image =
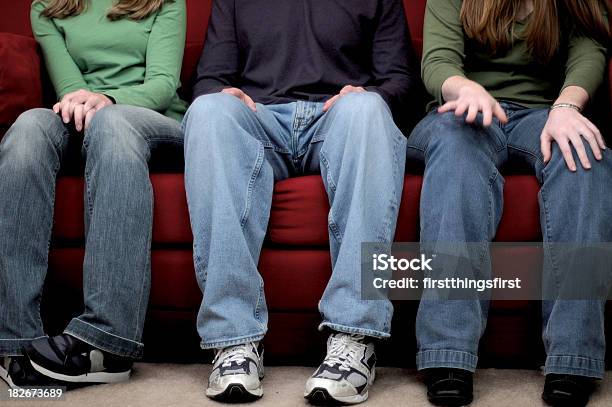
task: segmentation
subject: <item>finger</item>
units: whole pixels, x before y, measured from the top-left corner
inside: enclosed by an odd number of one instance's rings
[[[591,149],[596,160],[602,160],[602,153],[596,137],[590,129],[585,126],[583,127],[578,127],[578,131],[582,138],[587,141]]]
[[[72,102],[68,100],[69,101],[63,102],[62,103],[62,118],[64,123],[66,124],[70,123],[72,116],[72,114],[74,107]]]
[[[323,112],[327,112],[333,105],[341,96],[342,95],[336,95],[326,101],[323,107]]]
[[[235,88],[227,88],[222,90],[222,93],[226,93],[236,97],[240,99],[242,98],[242,93],[239,89]]]
[[[100,102],[101,104],[101,100],[98,98],[91,97],[83,104],[84,108],[84,113],[86,113],[90,110],[97,106]]]
[[[575,133],[569,136],[569,138],[573,147],[576,151],[581,164],[584,169],[591,169],[591,164],[588,158],[584,144],[582,139],[579,134]]]
[[[438,113],[443,113],[455,110],[457,106],[457,102],[455,101],[450,101],[441,106],[437,109]]]
[[[493,115],[491,106],[487,104],[486,103],[483,107],[482,112],[483,119],[482,123],[484,127],[489,127],[492,123],[492,119]]]
[[[73,119],[76,130],[80,132],[82,129],[84,117],[85,113],[83,104],[79,104],[75,106],[74,111]]]
[[[468,123],[474,123],[477,117],[478,111],[479,111],[479,107],[477,103],[471,103],[468,110],[468,113],[465,120]]]
[[[577,169],[575,161],[573,157],[572,151],[568,141],[568,138],[564,136],[565,137],[556,138],[555,140],[559,146],[561,152],[563,156],[567,166],[571,172],[575,172]]]
[[[339,95],[344,95],[348,93],[353,92],[355,88],[353,86],[349,85],[345,86],[340,90]]]
[[[54,104],[52,109],[57,115],[60,111],[60,108],[61,104],[59,101],[58,103]]]
[[[500,122],[504,123],[504,124],[508,122],[508,119],[504,110],[499,103],[496,103],[493,110],[493,114]]]
[[[255,102],[253,101],[251,97],[246,94],[244,94],[244,98],[243,99],[246,105],[254,112],[258,111],[257,110]]]
[[[605,143],[605,141],[599,129],[589,120],[583,117],[583,121],[588,128],[592,131],[595,136],[595,137],[600,148],[603,150],[607,149],[607,147]]]
[[[456,109],[455,110],[455,115],[458,116],[463,116],[468,109],[469,107],[469,103],[463,102],[459,102]]]
[[[544,164],[548,163],[550,159],[552,154],[551,152],[552,138],[548,133],[544,132],[543,132],[540,138],[541,142],[541,151],[543,156]]]
[[[85,121],[84,125],[85,129],[89,128],[90,123],[94,116],[97,111],[97,109],[95,108],[93,108],[86,112]]]

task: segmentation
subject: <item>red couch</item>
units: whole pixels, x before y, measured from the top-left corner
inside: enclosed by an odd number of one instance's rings
[[[267,357],[277,363],[314,363],[322,352],[325,337],[316,330],[319,319],[317,303],[330,274],[330,260],[328,250],[327,218],[328,204],[323,185],[318,176],[306,176],[283,181],[276,184],[268,235],[260,262],[260,270],[264,278],[270,314],[269,332],[266,339]],[[155,193],[155,204],[152,261],[152,290],[145,334],[147,359],[192,360],[203,354],[197,351],[199,342],[195,329],[195,316],[201,300],[201,294],[194,277],[191,246],[192,239],[179,157],[174,168],[164,166],[160,169],[155,164],[151,177]],[[58,181],[54,230],[48,282],[43,302],[44,319],[50,332],[60,330],[66,322],[80,307],[84,234],[83,215],[83,180],[79,174],[80,164],[77,159],[76,170],[66,172]],[[488,326],[481,348],[481,365],[536,367],[542,360],[539,303],[526,301],[499,301],[492,304]],[[535,241],[540,239],[537,198],[538,184],[532,175],[507,174],[504,215],[496,239],[500,241]],[[393,339],[379,348],[383,363],[406,366],[414,365],[414,320],[417,304],[413,302],[397,302],[393,326]],[[183,81],[187,94],[196,63],[200,55],[210,11],[210,0],[188,0],[188,32],[183,71]],[[406,175],[405,185],[396,236],[397,241],[418,241],[418,211],[422,176]],[[16,0],[0,5],[0,31],[31,36],[28,11],[31,0]],[[415,49],[420,53],[422,44],[421,35],[425,0],[404,0]],[[49,88],[47,80],[42,87]]]

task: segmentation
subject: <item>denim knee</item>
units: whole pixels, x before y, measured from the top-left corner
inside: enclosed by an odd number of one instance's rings
[[[205,118],[208,120],[214,120],[223,117],[233,117],[240,113],[242,113],[247,106],[241,100],[234,96],[223,92],[213,93],[214,94],[203,95],[197,98],[190,106],[186,114],[185,123],[189,121],[187,117],[192,116],[196,116],[199,118]]]
[[[39,164],[46,161],[50,154],[55,154],[54,150],[58,149],[63,140],[58,136],[57,132],[50,131],[50,126],[55,125],[63,126],[58,115],[51,110],[47,109],[37,108],[22,113],[11,127],[2,141],[0,148],[3,154],[5,160],[9,160],[19,168],[26,170],[35,167]],[[57,120],[59,123],[52,123]]]
[[[83,151],[88,159],[97,159],[110,160],[114,162],[128,162],[148,160],[149,154],[148,144],[146,140],[146,135],[135,129],[131,121],[124,111],[124,106],[116,105],[103,108],[95,114],[85,132],[83,144]]]
[[[183,128],[185,136],[185,151],[205,149],[209,153],[218,149],[235,152],[250,145],[252,136],[257,136],[253,130],[259,127],[252,111],[246,106],[244,102],[234,96],[221,92],[198,97],[189,108],[183,121]],[[243,132],[237,131],[244,128],[253,135],[246,138]]]
[[[390,111],[387,104],[381,96],[375,92],[353,92],[345,95],[337,100],[333,107],[334,114],[343,115],[347,115],[356,120],[367,121],[374,115],[385,114],[389,114],[390,118]]]
[[[421,152],[427,165],[442,165],[446,167],[452,167],[454,172],[463,173],[469,172],[473,176],[481,171],[490,172],[491,164],[497,164],[503,161],[506,153],[505,148],[505,140],[502,135],[496,134],[502,130],[493,127],[485,128],[475,125],[466,124],[463,117],[457,117],[453,112],[439,113],[435,112],[428,115],[415,129],[408,139],[409,155],[411,150],[417,150]]]

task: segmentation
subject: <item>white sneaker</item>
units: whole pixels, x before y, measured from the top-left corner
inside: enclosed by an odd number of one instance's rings
[[[339,403],[356,404],[368,399],[368,389],[375,379],[375,370],[376,358],[374,350],[374,344],[362,335],[351,335],[343,333],[330,334],[327,344],[327,354],[323,362],[306,383],[304,397],[314,404],[335,404]]]
[[[250,343],[218,349],[213,362],[213,369],[210,375],[206,395],[214,400],[234,403],[252,401],[263,397],[263,389],[260,381],[264,378],[263,357],[263,347],[256,343]]]

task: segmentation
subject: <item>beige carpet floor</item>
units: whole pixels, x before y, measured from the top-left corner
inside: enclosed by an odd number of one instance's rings
[[[65,399],[60,401],[6,401],[5,397],[0,397],[0,407],[46,407],[174,407],[221,406],[221,404],[206,399],[204,395],[204,385],[211,365],[186,365],[141,363],[136,365],[132,380],[128,383],[113,385],[100,385],[71,391],[67,393]],[[544,378],[538,371],[485,369],[478,371],[476,378],[475,393],[476,400],[471,406],[516,407],[544,406],[540,399],[540,393]],[[384,407],[405,406],[430,406],[426,399],[423,385],[417,379],[414,371],[392,368],[378,368],[376,384],[370,392],[370,398],[363,406],[380,406]],[[267,367],[264,385],[265,396],[260,401],[250,404],[254,407],[299,406],[307,406],[302,396],[304,382],[312,372],[312,368],[298,367]],[[608,373],[589,405],[593,407],[612,407],[612,374]],[[6,397],[7,387],[0,383],[0,393]]]

